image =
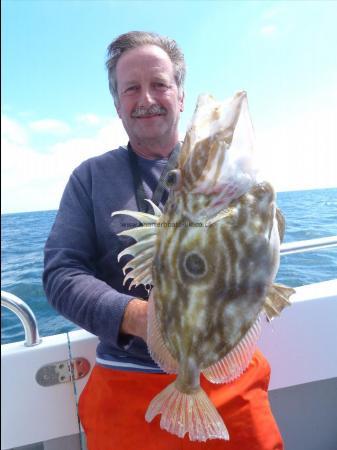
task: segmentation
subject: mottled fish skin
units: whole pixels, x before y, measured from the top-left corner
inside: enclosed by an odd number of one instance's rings
[[[159,222],[157,243],[153,269],[153,277],[155,289],[156,312],[163,337],[172,356],[186,366],[182,389],[187,392],[194,387],[194,376],[191,372],[200,371],[223,358],[241,339],[255,321],[262,308],[265,296],[276,269],[272,264],[275,257],[274,250],[270,248],[269,240],[274,223],[275,209],[275,199],[274,192],[270,184],[262,183],[253,187],[248,193],[233,201],[227,209],[227,214],[219,221],[209,226],[199,223],[191,223],[191,215],[186,216],[182,211],[194,211],[198,204],[207,203],[207,199],[183,190],[172,192]]]
[[[235,129],[246,102],[245,93],[241,92],[233,97],[226,116],[221,117],[220,107],[207,108],[202,119],[195,117],[196,128],[191,127],[186,136],[181,152],[175,180],[163,213],[159,220],[156,249],[153,267],[153,278],[155,289],[155,309],[162,335],[170,353],[179,363],[181,370],[179,377],[180,390],[187,392],[195,387],[196,374],[220,360],[232,350],[245,335],[256,320],[263,306],[265,296],[279,265],[279,240],[276,216],[275,195],[272,187],[268,182],[257,183],[251,163],[249,149],[241,159],[233,161],[233,154],[229,155]],[[213,133],[208,130],[215,122],[220,124]],[[203,124],[206,129],[206,136],[198,140],[202,132]],[[215,214],[222,218],[211,222]]]

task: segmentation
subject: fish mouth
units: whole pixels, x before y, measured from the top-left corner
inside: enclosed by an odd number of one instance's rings
[[[255,184],[257,173],[253,156],[254,138],[253,130],[247,102],[247,95],[245,91],[239,91],[233,97],[222,102],[216,101],[213,97],[206,94],[199,96],[197,106],[181,152],[179,163],[183,176],[185,190],[191,194],[202,195],[210,199],[202,214],[211,217],[218,213],[222,208],[226,208],[232,200],[236,199],[245,193]]]

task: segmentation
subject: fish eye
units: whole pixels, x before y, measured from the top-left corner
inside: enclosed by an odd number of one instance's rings
[[[181,174],[180,170],[176,169],[172,170],[170,170],[167,174],[165,182],[168,188],[177,189],[181,186]]]
[[[206,274],[207,268],[207,263],[204,257],[201,255],[195,252],[191,252],[186,255],[184,259],[184,268],[187,274],[193,277],[193,278],[197,278],[201,277]]]

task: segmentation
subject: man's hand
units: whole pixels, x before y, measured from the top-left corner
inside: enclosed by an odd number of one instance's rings
[[[133,298],[128,304],[125,310],[124,317],[120,329],[121,333],[137,336],[141,338],[146,342],[147,338],[147,311],[148,305],[147,301],[136,298]]]

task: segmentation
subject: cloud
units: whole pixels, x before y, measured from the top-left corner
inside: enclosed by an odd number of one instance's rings
[[[7,116],[2,116],[1,121],[2,126],[1,127],[1,139],[14,144],[22,145],[26,143],[28,138],[26,131],[17,123],[13,120],[12,120]]]
[[[260,34],[265,37],[268,37],[274,35],[277,31],[277,27],[274,25],[264,25],[260,30]]]
[[[45,151],[38,150],[33,146],[35,132],[29,127],[5,115],[2,120],[2,211],[6,213],[13,212],[57,209],[64,188],[73,169],[86,159],[98,155],[127,143],[128,138],[118,118],[99,118],[99,124],[92,127],[74,128],[67,124],[71,129],[72,137],[65,138],[59,135],[46,135]],[[278,191],[337,186],[337,177],[335,168],[337,164],[337,129],[334,124],[337,113],[337,89],[333,87],[295,104],[282,115],[260,118],[260,122],[253,117],[257,140],[256,152],[259,166],[263,177],[271,182]]]
[[[82,137],[63,139],[57,138],[52,134],[48,138],[48,144],[45,152],[37,151],[32,144],[33,138],[31,129],[29,125],[25,126],[6,116],[5,120],[6,126],[2,138],[2,213],[57,209],[63,191],[67,181],[73,169],[86,159],[105,152],[127,143],[127,136],[118,118],[111,119],[103,126],[94,131],[90,137]]]
[[[301,104],[294,105],[290,112],[279,121],[275,121],[275,125],[256,129],[257,141],[257,154],[261,171],[266,179],[272,182],[277,191],[309,189],[331,187],[337,187],[337,175],[335,169],[337,165],[337,130],[335,124],[337,113],[337,89],[330,89],[324,93],[314,96]]]
[[[71,130],[69,125],[65,122],[53,119],[45,119],[41,120],[35,121],[29,124],[29,127],[32,131],[40,133],[57,134],[55,135],[64,134],[68,134]]]
[[[268,8],[262,12],[260,20],[260,24],[259,33],[262,37],[269,38],[273,37],[280,34],[280,33],[285,31],[288,27],[285,22],[285,16],[287,12],[284,6],[279,4]]]
[[[269,8],[263,12],[262,17],[263,19],[268,20],[272,18],[274,18],[281,15],[285,10],[285,8],[279,5]]]
[[[96,126],[101,124],[102,122],[102,118],[94,114],[85,114],[78,116],[76,119],[79,124],[87,125],[92,126]]]

